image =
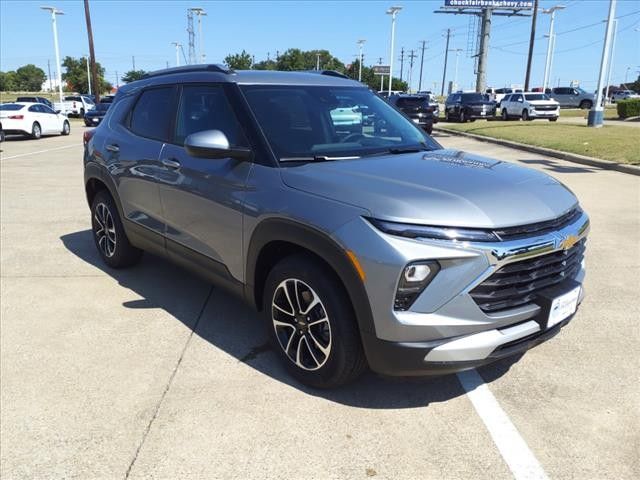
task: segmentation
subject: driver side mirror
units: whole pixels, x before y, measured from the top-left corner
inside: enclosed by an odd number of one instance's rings
[[[184,142],[184,148],[189,155],[200,158],[214,159],[231,158],[239,160],[248,160],[252,157],[252,152],[249,148],[243,147],[231,147],[225,134],[219,130],[205,130],[187,136]]]

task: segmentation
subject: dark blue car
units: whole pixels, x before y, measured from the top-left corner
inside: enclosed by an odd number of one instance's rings
[[[97,126],[101,122],[110,106],[112,102],[101,102],[95,106],[96,108],[85,113],[84,118],[84,122],[86,126]]]

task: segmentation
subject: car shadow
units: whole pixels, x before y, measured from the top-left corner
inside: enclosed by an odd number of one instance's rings
[[[206,283],[187,271],[162,258],[146,253],[140,263],[131,269],[118,270],[107,267],[100,258],[94,245],[91,230],[84,230],[62,236],[61,240],[68,251],[109,275],[122,286],[135,292],[142,299],[122,303],[125,308],[162,309],[194,331],[200,337],[237,360],[276,380],[308,394],[353,407],[375,409],[397,409],[422,407],[452,399],[465,393],[455,375],[424,377],[387,377],[368,372],[352,384],[331,390],[313,389],[298,382],[290,376],[272,350],[267,336],[266,325],[260,314],[232,296],[214,287],[210,287],[207,305],[203,308],[204,298],[193,299],[196,308],[185,308],[184,302],[176,302],[171,293],[176,284]],[[485,381],[490,382],[506,373],[519,357],[497,362],[480,370]],[[194,324],[193,312],[201,309],[203,313]]]

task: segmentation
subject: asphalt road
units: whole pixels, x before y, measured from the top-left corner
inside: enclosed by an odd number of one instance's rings
[[[83,127],[74,123],[71,136],[0,143],[1,202],[0,475],[3,479],[25,478],[242,478],[388,478],[392,479],[443,478],[640,478],[640,325],[640,177],[592,168],[462,138],[438,136],[443,145],[473,151],[545,171],[566,183],[579,197],[593,220],[587,255],[587,297],[575,318],[558,336],[517,359],[484,367],[477,376],[395,380],[368,374],[352,386],[329,392],[310,390],[289,379],[270,350],[258,315],[193,275],[149,254],[136,268],[116,272],[101,265],[91,239],[89,215],[82,186],[81,137]]]

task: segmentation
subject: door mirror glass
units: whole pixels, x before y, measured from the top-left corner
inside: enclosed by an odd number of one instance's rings
[[[185,149],[189,155],[196,157],[213,159],[228,158],[232,158],[240,160],[248,160],[251,156],[251,150],[244,147],[231,147],[225,134],[219,130],[206,130],[200,132],[194,133],[186,137],[184,144]]]

